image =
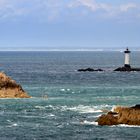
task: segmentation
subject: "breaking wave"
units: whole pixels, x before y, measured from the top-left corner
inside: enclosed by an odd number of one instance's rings
[[[74,106],[57,106],[50,105],[46,106],[35,106],[35,109],[44,110],[50,109],[48,110],[52,109],[50,110],[66,111],[72,111],[82,113],[100,113],[104,111],[102,110],[105,110],[107,108],[111,108],[113,107],[109,105],[105,105],[93,106],[86,106],[82,105]]]
[[[81,122],[81,124],[92,125],[96,125],[97,127],[98,123],[99,122],[91,121],[83,120],[85,121]]]
[[[134,125],[129,125],[121,124],[116,126],[123,127],[139,127],[140,129],[140,126]]]

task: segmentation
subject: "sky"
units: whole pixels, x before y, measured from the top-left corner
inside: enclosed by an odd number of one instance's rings
[[[140,31],[140,0],[0,0],[0,49],[38,49],[42,48],[45,49],[80,49],[119,48],[123,48],[127,46],[131,48],[140,48],[140,41],[139,37]]]

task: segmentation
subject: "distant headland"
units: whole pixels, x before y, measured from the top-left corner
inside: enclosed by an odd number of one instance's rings
[[[140,71],[140,68],[131,67],[130,62],[130,55],[131,51],[127,48],[126,49],[124,52],[125,55],[124,66],[117,68],[114,70],[113,71],[127,72],[136,71]],[[90,68],[86,68],[84,69],[79,69],[76,71],[81,72],[92,72],[96,71],[100,72],[101,71],[106,71],[104,70],[99,68],[97,69]]]

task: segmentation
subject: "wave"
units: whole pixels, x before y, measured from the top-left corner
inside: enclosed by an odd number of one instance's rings
[[[45,110],[46,109],[45,106],[35,106],[36,109]]]
[[[111,110],[113,112],[116,107],[116,105],[114,105]]]
[[[78,105],[80,106],[71,107],[67,107],[66,110],[75,111],[75,112],[84,113],[99,113],[103,111],[99,109],[98,110],[97,106],[90,106]]]
[[[55,117],[55,115],[50,113],[48,116],[51,117]]]
[[[74,106],[57,106],[50,105],[46,106],[35,106],[35,109],[44,110],[50,109],[53,110],[58,110],[63,112],[64,111],[72,111],[80,113],[98,113],[105,112],[103,111],[107,108],[111,108],[113,107],[109,105],[105,105],[93,106],[86,106],[82,105]]]
[[[136,127],[140,128],[140,126],[136,125],[130,125],[124,124],[120,124],[118,125],[114,125],[110,127],[131,127],[131,128],[135,127],[138,128]]]
[[[51,113],[48,113],[44,115],[20,115],[17,117],[26,118],[31,119],[29,118],[34,119],[32,118],[43,119],[48,117],[52,117],[50,118],[55,117],[55,115]]]
[[[98,115],[92,116],[92,118],[99,118],[101,115],[102,114]]]
[[[81,122],[80,123],[80,124],[93,125],[94,125],[98,126],[98,122],[93,121],[89,121],[85,120]]]
[[[140,128],[140,126],[135,125],[131,125],[121,124],[120,125],[116,125],[110,126],[108,127],[124,127],[129,128],[127,127],[132,128]],[[83,120],[85,121],[81,121],[80,124],[81,124],[85,125],[83,124],[90,125],[94,125],[99,126],[98,123],[99,122],[91,121]]]
[[[108,126],[111,127],[124,127],[129,128],[127,127],[132,128],[140,128],[140,126],[136,125],[128,125],[124,124],[120,124],[118,125]],[[83,120],[85,121],[81,121],[80,124],[93,125],[99,126],[98,123],[99,122],[91,121]]]
[[[72,89],[66,89],[62,88],[62,89],[59,90],[64,92],[65,91],[70,91]]]
[[[121,125],[117,125],[117,127],[133,127],[131,128],[135,127],[139,127],[140,129],[140,126],[136,125],[131,125],[119,124]]]
[[[19,125],[16,123],[14,123],[8,126],[6,127],[17,127]]]

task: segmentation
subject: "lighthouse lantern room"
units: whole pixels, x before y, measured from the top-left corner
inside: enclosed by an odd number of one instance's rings
[[[127,47],[125,51],[124,50],[125,56],[125,62],[124,66],[126,67],[130,67],[128,68],[132,67],[130,65],[130,53],[131,53]]]

